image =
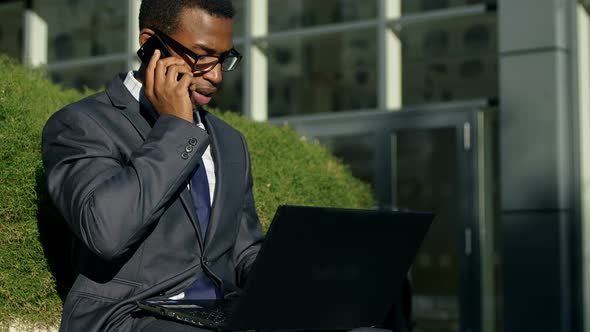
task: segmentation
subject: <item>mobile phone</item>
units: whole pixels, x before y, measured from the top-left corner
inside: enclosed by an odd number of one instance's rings
[[[171,56],[171,54],[166,45],[161,38],[161,37],[155,34],[147,40],[137,52],[138,57],[141,59],[142,63],[147,66],[156,49],[158,49],[162,52],[160,58],[165,58]]]

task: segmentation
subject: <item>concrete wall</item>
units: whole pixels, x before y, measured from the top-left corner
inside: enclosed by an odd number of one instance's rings
[[[576,327],[572,296],[577,286],[572,282],[572,248],[570,238],[579,221],[577,206],[578,195],[574,181],[577,170],[577,157],[573,152],[577,143],[577,132],[573,127],[576,111],[574,78],[571,71],[575,63],[575,45],[572,41],[572,19],[575,23],[575,0],[500,0],[498,5],[500,82],[500,176],[501,214],[504,273],[504,305],[505,331],[572,331]]]

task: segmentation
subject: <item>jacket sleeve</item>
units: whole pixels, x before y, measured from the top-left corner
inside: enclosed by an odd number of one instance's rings
[[[183,186],[209,143],[209,138],[205,131],[192,124],[174,116],[160,116],[144,142],[129,156],[124,156],[110,133],[88,112],[65,109],[51,116],[46,124],[42,136],[42,154],[50,196],[77,237],[94,253],[105,260],[112,260],[124,254],[130,247],[144,236],[151,226],[162,214],[176,192]]]
[[[262,227],[255,207],[253,192],[253,184],[251,172],[251,163],[246,143],[243,137],[241,137],[244,148],[247,161],[245,178],[246,186],[242,215],[238,231],[236,243],[234,249],[234,255],[236,263],[236,274],[238,286],[242,287],[245,285],[248,275],[260,249],[263,241]]]

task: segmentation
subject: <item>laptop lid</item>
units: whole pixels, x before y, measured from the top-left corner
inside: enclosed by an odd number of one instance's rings
[[[234,311],[226,325],[226,329],[235,330],[260,329],[301,330],[332,329],[350,329],[356,327],[381,325],[389,308],[398,298],[403,280],[434,217],[432,214],[424,213],[343,209],[295,206],[280,206],[267,233],[266,239],[251,272],[247,283]]]

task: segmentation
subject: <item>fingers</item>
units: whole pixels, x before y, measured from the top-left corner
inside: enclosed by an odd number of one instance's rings
[[[188,91],[188,89],[192,80],[192,72],[189,74],[184,74],[178,83],[178,86],[181,93],[187,93]]]
[[[158,61],[156,66],[155,73],[155,81],[156,87],[161,87],[165,86],[172,87],[176,85],[178,80],[178,74],[192,74],[188,65],[181,59],[173,57],[167,57],[169,58],[162,59]]]
[[[156,49],[149,62],[146,70],[145,81],[146,96],[150,97],[155,95],[154,94],[154,86],[155,74],[155,70],[157,63],[160,58],[161,54],[159,50]]]
[[[189,65],[182,59],[174,57],[161,58],[161,54],[158,50],[151,59],[146,69],[145,90],[146,96],[159,114],[173,115],[192,123],[192,105],[188,89],[193,78],[193,74]]]
[[[166,83],[171,84],[177,81],[178,74],[192,74],[190,67],[186,64],[184,60],[174,57],[169,57],[161,59],[161,50],[156,49],[148,64],[146,72],[146,96],[153,96],[157,94],[159,87],[165,86]],[[174,72],[168,77],[169,68],[173,68]]]
[[[169,58],[165,58],[158,61],[157,62],[155,70],[155,83],[156,87],[163,87],[166,83],[166,73],[168,69],[169,66],[175,63],[178,63],[178,59],[174,57],[167,57]]]
[[[183,63],[179,65],[177,64],[172,64],[167,68],[166,75],[166,84],[173,86],[176,85],[179,80],[179,75],[192,77],[192,72],[189,66],[183,61]]]

